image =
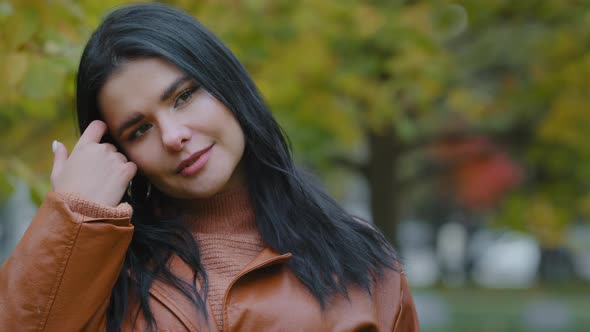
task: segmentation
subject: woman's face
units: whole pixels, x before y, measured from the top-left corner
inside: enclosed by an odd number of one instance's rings
[[[112,136],[122,149],[124,154],[137,165],[140,171],[161,191],[171,197],[181,199],[204,198],[242,184],[244,180],[239,165],[244,151],[245,143],[243,131],[232,113],[220,102],[188,77],[175,66],[159,58],[148,58],[128,61],[112,74],[98,95],[101,112]]]

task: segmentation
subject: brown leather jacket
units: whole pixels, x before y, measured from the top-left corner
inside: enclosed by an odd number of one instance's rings
[[[59,194],[49,193],[13,254],[3,265],[0,271],[0,331],[105,331],[105,314],[109,301],[110,292],[120,271],[133,231],[129,215],[106,218],[91,218],[72,211]],[[404,275],[390,270],[369,295],[360,289],[350,288],[349,300],[337,296],[323,312],[315,299],[290,271],[286,266],[292,254],[278,254],[266,248],[234,278],[225,294],[223,309],[223,330],[227,332],[244,331],[419,331],[416,311]],[[174,289],[156,281],[150,291],[150,303],[156,319],[158,331],[218,331],[214,316],[209,312],[207,319],[200,317],[188,300]],[[171,270],[181,276],[192,276],[191,270],[179,259],[172,259]],[[145,322],[141,316],[135,328],[136,332],[145,330]],[[133,329],[129,322],[122,330],[129,331]]]

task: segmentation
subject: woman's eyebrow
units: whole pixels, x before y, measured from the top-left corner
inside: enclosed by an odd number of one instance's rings
[[[138,123],[144,118],[143,114],[138,113],[123,122],[118,128],[115,133],[116,137],[120,137],[125,130],[130,127]]]
[[[162,94],[159,101],[163,102],[167,100],[178,88],[181,85],[185,82],[192,79],[191,78],[191,77],[187,75],[180,77],[173,82]]]

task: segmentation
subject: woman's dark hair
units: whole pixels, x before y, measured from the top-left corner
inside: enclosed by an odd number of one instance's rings
[[[290,148],[280,127],[273,117],[248,73],[227,47],[193,17],[181,11],[159,4],[141,4],[117,9],[109,14],[91,37],[81,58],[77,80],[77,113],[80,131],[84,131],[90,122],[101,117],[97,96],[104,83],[118,67],[127,61],[139,58],[154,57],[165,59],[189,75],[230,110],[237,119],[244,133],[246,145],[242,161],[246,174],[248,191],[255,212],[257,225],[265,245],[280,253],[293,253],[289,268],[317,299],[324,309],[331,297],[337,293],[347,297],[347,286],[355,285],[370,291],[372,285],[385,268],[397,269],[395,252],[382,235],[372,227],[347,213],[315,184],[293,161]],[[205,312],[205,298],[207,290],[207,278],[200,260],[197,242],[183,223],[170,221],[163,222],[154,211],[152,202],[138,199],[131,201],[134,211],[132,222],[135,229],[122,271],[113,289],[107,317],[107,330],[118,332],[127,316],[137,318],[141,310],[150,327],[155,327],[155,321],[148,302],[150,285],[157,279],[175,286],[194,303],[197,313]],[[173,255],[180,256],[194,271],[192,283],[185,282],[171,273],[166,264]],[[130,295],[140,305],[135,313],[129,313],[128,303]],[[139,175],[134,180],[134,194],[141,195],[141,186],[142,180]],[[197,276],[203,281],[201,290],[197,289]]]

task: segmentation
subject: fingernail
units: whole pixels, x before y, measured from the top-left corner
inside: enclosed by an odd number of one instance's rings
[[[58,146],[58,141],[56,140],[55,139],[52,143],[52,150],[54,154]]]

